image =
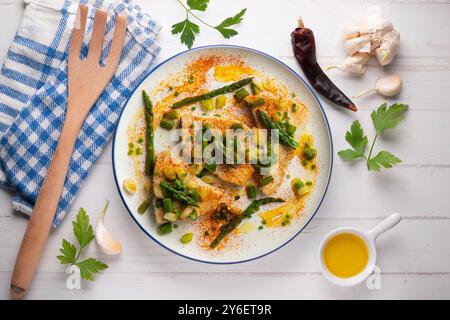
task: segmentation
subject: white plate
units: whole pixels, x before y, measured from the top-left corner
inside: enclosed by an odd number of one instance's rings
[[[219,45],[202,47],[183,52],[165,61],[156,67],[134,91],[121,113],[118,126],[113,141],[113,168],[116,184],[121,197],[131,216],[143,231],[152,239],[167,249],[184,257],[197,261],[222,264],[243,262],[259,258],[277,250],[293,239],[302,231],[318,210],[325,195],[331,175],[332,165],[332,141],[329,125],[320,102],[304,80],[284,63],[268,55],[249,48],[234,46]],[[306,202],[302,218],[293,220],[290,226],[279,228],[266,228],[261,231],[256,230],[251,233],[241,235],[231,241],[237,241],[238,245],[230,245],[221,250],[206,250],[192,243],[184,246],[179,240],[181,235],[189,231],[189,223],[183,222],[178,223],[179,227],[170,234],[163,236],[158,235],[157,228],[151,208],[144,216],[136,212],[141,200],[137,197],[126,194],[122,188],[122,181],[133,176],[133,165],[127,154],[127,128],[139,109],[143,107],[141,91],[144,89],[149,90],[170,76],[182,70],[184,65],[200,55],[210,53],[232,55],[238,55],[247,61],[250,66],[271,76],[288,86],[291,92],[295,92],[307,105],[310,110],[310,118],[307,129],[313,134],[318,155],[317,161],[319,169],[315,186],[311,195]],[[158,129],[155,147],[157,151],[166,147]],[[256,213],[252,219],[257,223],[261,220]]]

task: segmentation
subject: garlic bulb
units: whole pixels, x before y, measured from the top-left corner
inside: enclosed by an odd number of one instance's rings
[[[386,97],[389,97],[397,95],[401,90],[402,86],[402,81],[400,77],[396,75],[391,75],[379,79],[376,81],[375,86],[374,88],[367,90],[354,97],[354,98],[358,98],[372,92],[377,92],[382,95]]]
[[[343,65],[332,66],[328,69],[336,68],[342,71],[360,75],[365,72],[365,65],[372,54],[376,56],[380,65],[384,66],[392,62],[398,50],[400,37],[400,33],[394,29],[393,24],[382,17],[379,7],[375,6],[368,7],[366,15],[352,24],[346,26],[344,33],[344,52],[349,56]],[[359,56],[359,54],[367,54],[367,56]]]
[[[96,227],[95,236],[96,242],[100,248],[103,253],[110,255],[118,255],[121,251],[121,245],[118,241],[113,238],[106,228],[104,224],[104,219],[107,209],[109,205],[109,200],[103,209],[101,213]]]

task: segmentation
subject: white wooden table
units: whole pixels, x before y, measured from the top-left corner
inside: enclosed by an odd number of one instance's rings
[[[92,299],[96,298],[179,299],[243,299],[247,298],[282,299],[316,298],[333,299],[450,298],[450,142],[450,1],[396,0],[391,1],[335,0],[246,0],[236,1],[214,0],[210,5],[206,19],[215,22],[247,6],[248,11],[236,37],[226,41],[214,31],[203,27],[195,45],[230,43],[252,47],[277,57],[302,74],[292,56],[289,35],[299,14],[315,32],[320,62],[323,66],[341,62],[344,58],[340,45],[338,32],[345,23],[365,12],[365,7],[376,2],[402,33],[401,53],[385,72],[398,74],[404,79],[404,88],[397,100],[411,105],[406,120],[396,129],[378,142],[377,148],[385,147],[404,160],[398,167],[378,173],[368,173],[363,163],[350,165],[335,157],[332,181],[323,206],[308,227],[290,244],[270,256],[245,264],[220,266],[195,263],[170,253],[145,236],[131,219],[120,199],[113,181],[110,144],[95,166],[73,205],[72,213],[58,230],[51,235],[28,298]],[[355,226],[369,228],[394,211],[403,214],[403,221],[391,232],[381,237],[378,242],[379,264],[382,273],[380,290],[368,290],[365,285],[348,289],[335,287],[322,277],[317,261],[318,244],[326,232],[338,226]],[[66,274],[56,258],[62,237],[73,239],[70,222],[79,206],[85,207],[94,219],[107,198],[111,201],[108,225],[123,244],[123,253],[117,257],[102,257],[110,266],[94,283],[83,283],[83,289],[70,291],[65,286]],[[10,276],[19,244],[27,223],[26,219],[12,211],[9,192],[0,190],[0,299],[8,298]],[[185,49],[178,39],[170,34],[170,25],[184,18],[184,12],[174,0],[136,0],[164,25],[159,40],[162,46],[159,62]],[[371,128],[370,112],[384,101],[380,96],[374,95],[359,101],[359,113],[353,114],[335,109],[323,101],[332,129],[335,151],[345,148],[344,134],[354,119],[359,119],[365,128]],[[20,2],[0,6],[0,57],[2,61],[18,26],[23,8]],[[372,60],[368,72],[360,79],[336,72],[330,74],[345,92],[353,95],[370,86],[383,70]],[[94,245],[90,249],[95,255],[100,255]]]

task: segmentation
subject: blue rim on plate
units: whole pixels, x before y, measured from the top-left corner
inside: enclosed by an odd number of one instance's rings
[[[153,72],[168,62],[175,58],[188,52],[198,51],[210,48],[232,48],[245,50],[262,55],[276,62],[284,67],[300,80],[301,80],[308,90],[313,96],[317,103],[327,128],[327,132],[330,143],[329,146],[330,158],[330,162],[326,184],[320,200],[314,212],[309,218],[301,229],[288,240],[276,248],[259,256],[238,261],[226,262],[219,262],[209,261],[193,258],[176,251],[166,246],[144,229],[142,225],[135,219],[123,196],[117,177],[114,153],[117,134],[117,126],[113,137],[112,154],[113,173],[115,182],[122,201],[131,217],[143,232],[154,241],[167,250],[177,255],[190,260],[210,264],[217,264],[222,265],[243,263],[259,259],[277,251],[289,243],[301,233],[307,226],[319,210],[327,192],[331,178],[333,163],[333,143],[330,126],[327,117],[320,101],[315,93],[310,86],[301,76],[285,63],[274,57],[258,50],[242,46],[219,44],[217,45],[212,45],[202,46],[192,49],[183,51],[167,59],[160,63],[147,74],[142,81],[139,82],[127,100],[124,107],[119,116],[118,123],[120,122],[123,113],[127,104],[136,91],[145,80],[152,75]]]

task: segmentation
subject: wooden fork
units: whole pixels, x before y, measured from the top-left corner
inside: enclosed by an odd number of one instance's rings
[[[60,199],[74,146],[82,125],[88,113],[93,105],[110,81],[117,68],[122,51],[126,29],[126,18],[118,15],[109,54],[103,67],[99,63],[102,52],[107,16],[107,12],[100,10],[96,11],[92,36],[87,57],[83,60],[80,59],[80,51],[82,46],[86,25],[88,10],[87,6],[81,5],[79,10],[69,49],[68,66],[68,104],[64,123],[55,152],[34,207],[34,209],[20,247],[11,281],[11,297],[15,299],[21,298],[26,294],[50,232],[53,219]]]

